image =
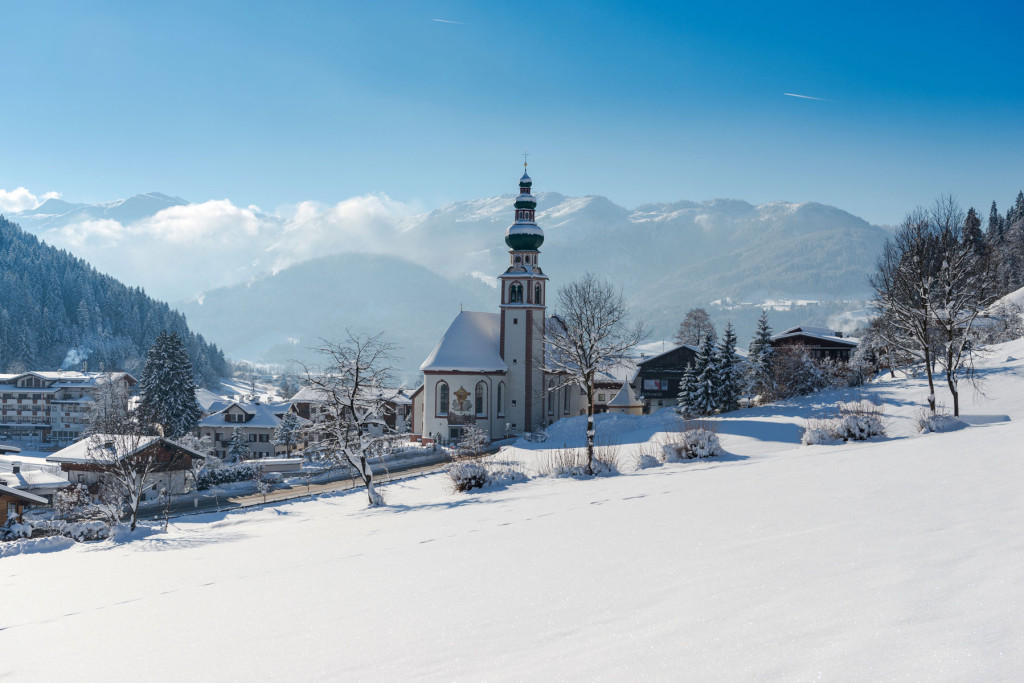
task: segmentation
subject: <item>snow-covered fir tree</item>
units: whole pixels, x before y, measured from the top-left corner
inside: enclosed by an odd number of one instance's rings
[[[704,338],[696,358],[694,388],[690,397],[690,406],[694,414],[703,415],[711,415],[719,410],[719,394],[717,385],[719,378],[719,361],[713,338],[709,335]]]
[[[775,350],[771,343],[773,331],[769,323],[766,309],[762,311],[758,319],[756,330],[748,348],[749,352],[747,367],[748,371],[749,390],[752,395],[760,395],[767,398],[775,395]]]
[[[284,415],[274,433],[273,442],[275,445],[284,446],[286,450],[286,455],[290,455],[292,447],[299,443],[301,427],[298,416],[294,412],[288,411]]]
[[[718,412],[725,412],[738,409],[741,390],[742,367],[736,349],[737,338],[731,322],[728,321],[717,349],[718,363],[717,371],[718,399]]]
[[[160,425],[164,436],[174,439],[182,436],[191,431],[202,414],[196,398],[196,385],[190,360],[181,339],[177,334],[164,331],[158,335],[156,341],[149,351],[140,381],[140,414],[145,424]]]
[[[236,463],[248,458],[250,452],[246,436],[243,432],[240,427],[234,427],[227,454],[229,461]]]
[[[680,391],[678,395],[678,404],[677,411],[681,416],[686,417],[693,414],[691,403],[691,399],[695,386],[695,372],[692,364],[688,363],[685,369],[680,385]]]

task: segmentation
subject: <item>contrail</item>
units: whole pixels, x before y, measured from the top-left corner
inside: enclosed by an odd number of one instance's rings
[[[786,96],[819,101],[832,101],[827,99],[799,94],[791,93],[784,93],[785,97]]]
[[[456,21],[443,19],[439,19],[435,18],[436,19],[432,19],[432,21],[443,23],[456,24],[465,25],[465,22]]]

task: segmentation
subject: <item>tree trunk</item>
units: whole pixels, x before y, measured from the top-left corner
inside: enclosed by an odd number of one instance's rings
[[[930,412],[934,414],[936,411],[936,400],[931,355],[927,343],[924,346],[924,361],[929,387],[929,392],[928,401]]]
[[[593,475],[594,444],[595,440],[594,415],[594,384],[592,375],[587,378],[587,459],[586,474]]]

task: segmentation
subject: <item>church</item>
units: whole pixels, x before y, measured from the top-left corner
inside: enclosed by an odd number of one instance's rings
[[[532,180],[524,170],[514,204],[515,222],[505,231],[505,242],[509,250],[509,267],[498,277],[499,313],[461,311],[420,367],[424,377],[423,385],[413,396],[412,433],[423,441],[448,443],[457,442],[466,426],[477,425],[490,435],[492,440],[540,429],[563,417],[580,414],[585,398],[576,386],[560,387],[558,379],[545,368],[545,332],[548,324],[558,324],[545,316],[549,282],[539,263],[540,248],[544,241],[544,233],[535,220],[537,201],[531,193]]]

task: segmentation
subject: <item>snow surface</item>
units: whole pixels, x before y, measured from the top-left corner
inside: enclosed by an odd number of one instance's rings
[[[1024,340],[997,347],[981,369],[987,396],[964,396],[964,430],[919,436],[913,422],[928,389],[921,379],[885,380],[860,390],[864,398],[886,401],[887,439],[845,445],[799,446],[802,424],[859,392],[838,391],[731,414],[721,425],[722,459],[664,465],[590,480],[542,478],[474,494],[453,494],[444,474],[423,477],[387,486],[388,507],[368,510],[359,492],[238,512],[176,519],[167,533],[146,526],[129,542],[122,538],[51,552],[26,552],[1,559],[4,601],[0,622],[5,674],[12,680],[207,679],[449,680],[453,679],[696,680],[1018,680],[1024,668],[1024,460],[1019,455],[1024,432],[1024,360]],[[600,415],[597,438],[624,443],[620,457],[653,452],[661,431],[674,425],[670,410],[650,416]],[[499,456],[537,465],[563,443],[581,444],[584,422],[576,417],[553,424],[547,444],[519,443]]]

